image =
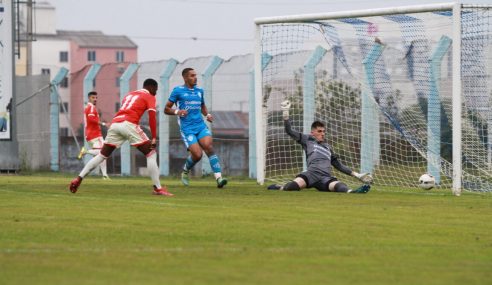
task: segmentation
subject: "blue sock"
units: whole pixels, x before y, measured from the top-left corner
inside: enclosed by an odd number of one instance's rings
[[[221,168],[219,160],[217,155],[213,154],[214,155],[209,156],[210,165],[214,173],[219,173],[221,172]]]
[[[198,161],[193,161],[191,155],[187,157],[185,164],[183,168],[183,170],[187,172],[190,171],[197,162]]]

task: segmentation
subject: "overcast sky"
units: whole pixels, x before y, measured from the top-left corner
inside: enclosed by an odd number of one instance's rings
[[[126,35],[139,45],[139,61],[147,61],[174,58],[180,61],[190,57],[214,55],[227,59],[234,55],[253,53],[254,18],[261,17],[367,9],[386,7],[417,5],[446,2],[448,1],[416,0],[302,0],[82,0],[46,0],[56,7],[57,21],[57,29],[72,30],[100,30],[107,34]],[[461,1],[462,3],[485,4],[492,4],[492,0],[477,0],[473,1]]]

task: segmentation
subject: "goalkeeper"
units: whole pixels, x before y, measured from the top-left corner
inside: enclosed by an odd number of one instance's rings
[[[290,101],[283,101],[281,105],[286,133],[302,146],[306,154],[307,166],[307,170],[297,175],[294,180],[282,185],[273,184],[268,187],[269,190],[299,191],[304,188],[315,188],[320,191],[352,193],[367,193],[370,189],[370,184],[374,180],[369,173],[360,174],[351,170],[351,169],[341,163],[333,152],[331,148],[325,141],[326,130],[324,124],[318,121],[313,122],[311,128],[311,133],[308,135],[292,130],[289,118]],[[336,177],[332,176],[331,166],[344,173],[356,177],[365,184],[354,190],[350,189],[345,183],[339,181]]]

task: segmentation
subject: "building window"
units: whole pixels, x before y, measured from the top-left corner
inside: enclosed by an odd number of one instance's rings
[[[50,69],[48,68],[42,68],[41,70],[41,74],[46,75],[50,75]]]
[[[115,85],[116,87],[120,87],[120,79],[118,76],[115,80]]]
[[[68,113],[68,102],[61,102],[60,107],[60,113]]]
[[[68,52],[66,51],[61,51],[59,55],[59,58],[60,62],[68,62]]]
[[[124,51],[117,51],[116,54],[116,62],[124,62]]]
[[[68,79],[66,76],[60,83],[60,87],[64,88],[68,88]]]
[[[68,128],[62,127],[64,128],[60,128],[59,131],[59,136],[64,137],[70,136],[69,135]]]
[[[115,105],[115,112],[118,112],[120,108],[120,102],[116,102]]]
[[[96,51],[88,51],[88,61],[91,62],[95,62],[96,60]]]

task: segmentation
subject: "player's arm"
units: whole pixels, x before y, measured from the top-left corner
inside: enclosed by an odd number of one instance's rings
[[[186,116],[188,111],[184,110],[175,109],[172,107],[176,104],[174,102],[170,101],[168,101],[165,106],[164,111],[165,114],[170,115],[176,115],[182,117]]]
[[[202,115],[206,117],[207,121],[212,122],[213,122],[213,117],[209,112],[208,114],[208,110],[204,102],[203,104],[202,102],[201,107],[201,111]]]
[[[350,168],[341,163],[338,159],[338,157],[336,154],[332,153],[331,158],[331,164],[338,170],[344,174],[354,176],[352,175],[353,171]]]
[[[371,173],[359,173],[352,170],[348,167],[343,164],[338,160],[338,156],[336,154],[332,153],[331,160],[331,164],[338,170],[347,175],[353,176],[354,177],[360,180],[361,182],[369,184],[373,182],[373,177],[369,174]]]
[[[284,126],[286,133],[296,141],[299,143],[303,143],[302,142],[303,135],[299,132],[296,131],[292,129],[291,123],[289,117],[289,112],[291,104],[290,101],[286,100],[281,103],[282,116],[284,121]]]

